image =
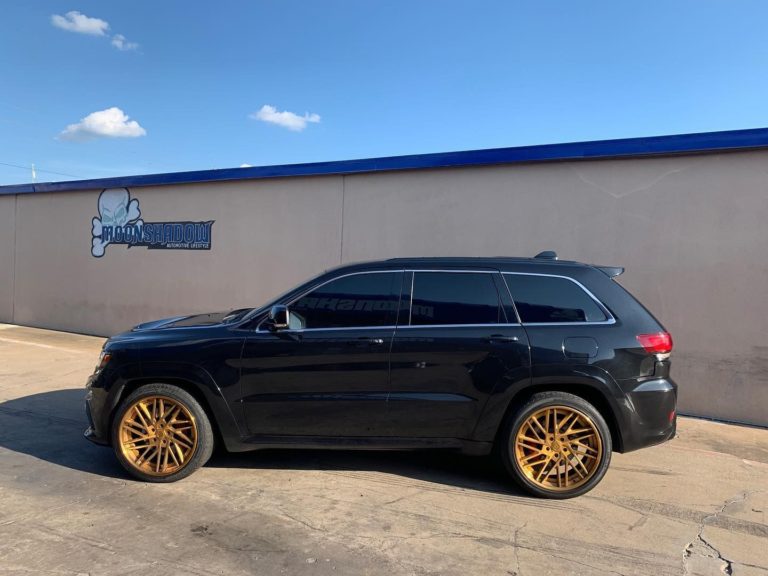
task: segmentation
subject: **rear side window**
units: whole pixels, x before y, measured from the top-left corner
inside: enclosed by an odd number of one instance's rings
[[[393,326],[395,322],[400,292],[402,272],[385,273],[366,273],[347,276],[330,281],[302,297],[289,306],[290,316],[291,329],[342,328]]]
[[[589,294],[575,282],[562,277],[510,274],[503,274],[523,323],[603,322],[608,319],[607,315]]]
[[[487,273],[431,272],[414,272],[411,314],[411,325],[435,325],[492,324],[505,322],[492,274]]]

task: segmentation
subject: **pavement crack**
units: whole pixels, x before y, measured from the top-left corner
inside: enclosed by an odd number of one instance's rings
[[[647,521],[649,517],[647,514],[642,514],[642,512],[640,518],[631,525],[629,527],[629,531],[631,531],[644,525]]]
[[[514,573],[513,571],[514,576],[521,576],[522,574],[520,564],[519,552],[519,548],[518,544],[520,532],[527,526],[527,521],[520,526],[515,529],[513,536],[513,543],[515,559],[516,567]]]
[[[710,542],[705,538],[703,533],[706,525],[711,523],[730,506],[736,503],[745,501],[753,492],[747,491],[725,501],[715,512],[704,517],[699,525],[697,535],[685,547],[683,551],[682,562],[683,574],[687,575],[691,573],[690,568],[690,559],[695,555],[719,560],[721,562],[720,571],[729,576],[733,574],[733,561],[725,558],[719,550]]]
[[[319,532],[323,533],[328,531],[321,527],[316,526],[302,519],[292,515],[288,513],[285,510],[281,509],[280,510],[281,515],[308,528],[313,531]]]
[[[382,503],[384,504],[381,505],[386,506],[397,503],[412,496],[412,494],[406,494],[398,497],[389,501]]]

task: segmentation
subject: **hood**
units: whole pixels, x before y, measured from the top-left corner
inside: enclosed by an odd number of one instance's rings
[[[139,324],[132,328],[133,332],[139,331],[154,330],[173,328],[183,328],[212,326],[222,324],[242,315],[242,314],[251,309],[239,309],[230,311],[171,317]]]

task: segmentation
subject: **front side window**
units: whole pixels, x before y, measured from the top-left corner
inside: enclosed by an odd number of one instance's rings
[[[402,272],[384,272],[382,273],[365,273],[346,276],[331,281],[306,294],[289,306],[291,329],[342,328],[389,326],[393,326],[395,323],[401,285]]]
[[[602,322],[608,319],[606,313],[584,289],[574,282],[564,277],[514,274],[503,274],[508,286],[520,317],[523,323],[560,323],[583,322]]]
[[[505,322],[492,274],[487,273],[455,272],[414,272],[411,314],[411,325],[450,325],[473,324],[496,324]]]

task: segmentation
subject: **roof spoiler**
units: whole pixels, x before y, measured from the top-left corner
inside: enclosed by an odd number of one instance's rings
[[[613,278],[618,276],[625,272],[625,267],[601,266],[594,266],[608,276],[608,277]],[[559,259],[557,254],[555,251],[547,250],[539,253],[534,257],[535,259],[548,260],[553,260],[555,261]]]
[[[602,266],[595,266],[596,268],[604,273],[611,278],[616,277],[624,273],[625,269],[624,267]]]

